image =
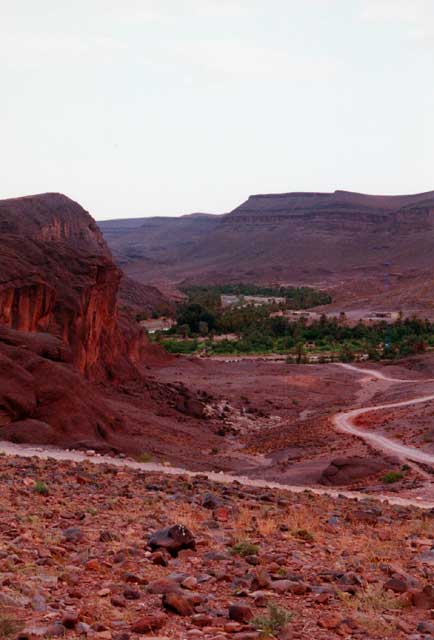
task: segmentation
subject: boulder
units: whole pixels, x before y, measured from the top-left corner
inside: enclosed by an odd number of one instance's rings
[[[193,614],[194,612],[193,608],[189,601],[180,593],[167,593],[163,595],[163,607],[181,616],[188,616]]]
[[[157,531],[152,534],[149,540],[149,544],[152,550],[160,549],[166,549],[172,556],[176,556],[182,550],[186,549],[195,550],[196,547],[194,535],[183,525],[176,524]]]
[[[359,457],[337,458],[331,461],[328,467],[322,473],[318,481],[324,485],[332,486],[347,485],[364,479],[383,471],[390,466],[385,463],[381,458],[373,456],[363,458]]]

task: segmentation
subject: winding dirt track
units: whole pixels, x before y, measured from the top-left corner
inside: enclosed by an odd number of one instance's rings
[[[333,417],[333,421],[337,430],[346,433],[357,436],[367,442],[374,447],[384,452],[391,453],[399,458],[423,463],[434,464],[434,455],[426,453],[416,448],[400,444],[396,441],[371,431],[356,427],[353,422],[355,418],[372,411],[386,409],[403,407],[423,403],[434,400],[434,394],[424,396],[420,396],[409,400],[386,404],[365,407],[351,410],[337,414]],[[413,383],[418,381],[391,378],[386,376],[380,372],[370,369],[360,369],[354,366],[345,364],[340,364],[340,366],[357,372],[363,374],[383,380],[395,383]],[[434,380],[430,379],[422,382],[430,382]]]
[[[155,463],[140,463],[130,460],[98,455],[89,455],[76,451],[66,450],[53,447],[44,447],[28,445],[21,445],[8,442],[0,441],[0,453],[13,456],[28,457],[34,457],[64,461],[81,462],[86,461],[96,464],[107,464],[120,467],[172,475],[183,475],[194,476],[205,472],[194,472],[186,469],[167,466]],[[337,430],[354,435],[363,439],[379,449],[392,453],[402,458],[422,462],[434,463],[434,456],[410,447],[405,446],[383,436],[357,428],[352,423],[354,418],[364,413],[380,409],[407,406],[434,400],[434,394],[427,396],[422,396],[406,401],[384,405],[366,407],[336,414],[333,418]],[[434,503],[418,499],[404,498],[379,494],[371,496],[365,493],[305,486],[289,485],[263,480],[211,471],[205,473],[210,480],[221,483],[228,483],[237,481],[245,485],[255,487],[274,488],[299,493],[309,490],[318,495],[325,495],[333,497],[343,496],[359,500],[370,497],[377,500],[399,505],[408,506],[412,505],[428,509],[434,508]],[[403,380],[390,378],[375,370],[369,369],[360,369],[351,365],[339,364],[339,366],[356,371],[361,374],[395,383],[408,382],[418,382],[414,380]]]

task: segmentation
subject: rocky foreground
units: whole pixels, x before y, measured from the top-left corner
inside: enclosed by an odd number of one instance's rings
[[[388,506],[368,499],[361,502],[274,490],[245,487],[236,482],[226,485],[213,484],[205,475],[192,478],[120,469],[110,466],[1,456],[0,461],[0,637],[15,640],[56,637],[131,640],[147,637],[176,639],[251,640],[268,636],[288,640],[352,638],[421,640],[434,637],[434,550],[434,513],[411,507]]]

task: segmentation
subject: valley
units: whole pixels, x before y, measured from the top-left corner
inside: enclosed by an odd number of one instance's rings
[[[0,520],[0,635],[8,640],[31,640],[59,636],[109,640],[137,640],[142,637],[188,640],[330,639],[334,637],[400,640],[430,628],[434,493],[434,328],[424,296],[404,308],[393,284],[377,302],[375,285],[356,308],[347,308],[333,277],[318,281],[288,265],[295,278],[271,280],[268,272],[230,270],[209,276],[203,264],[196,279],[179,247],[176,278],[160,246],[158,279],[154,270],[157,253],[146,255],[146,276],[134,280],[134,270],[145,264],[138,244],[126,258],[117,241],[134,233],[139,245],[143,236],[127,221],[106,231],[116,262],[98,226],[81,206],[59,193],[0,201],[0,491],[3,508]],[[340,225],[352,235],[357,212],[360,225],[377,225],[392,217],[397,233],[416,234],[408,220],[418,220],[428,243],[430,194],[393,200],[367,199],[338,192],[332,196],[255,197],[233,217],[253,232],[268,235],[275,226],[308,220],[316,234]],[[198,214],[180,222],[151,220],[145,223],[156,253],[161,232],[179,223],[179,236],[170,235],[171,249],[183,237],[205,244],[215,219]],[[349,295],[356,295],[357,287],[343,264],[341,285]],[[233,253],[245,251],[234,233]],[[412,274],[422,283],[422,271]]]
[[[253,195],[230,212],[221,215],[197,214],[176,217],[142,218],[101,222],[100,226],[117,262],[129,276],[142,282],[164,287],[182,284],[214,284],[240,282],[302,286],[306,285],[328,290],[334,302],[328,310],[362,313],[372,309],[401,310],[407,315],[415,314],[434,319],[434,306],[431,293],[433,276],[431,259],[433,226],[434,192],[399,196],[376,196],[337,190],[331,193],[301,192]]]

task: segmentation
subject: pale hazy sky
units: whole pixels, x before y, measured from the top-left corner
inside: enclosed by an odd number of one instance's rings
[[[406,193],[434,189],[434,0],[0,0],[0,198],[58,190],[78,201],[98,219],[152,215],[171,215],[196,211],[219,212],[229,211],[252,193],[345,189],[376,193]]]

